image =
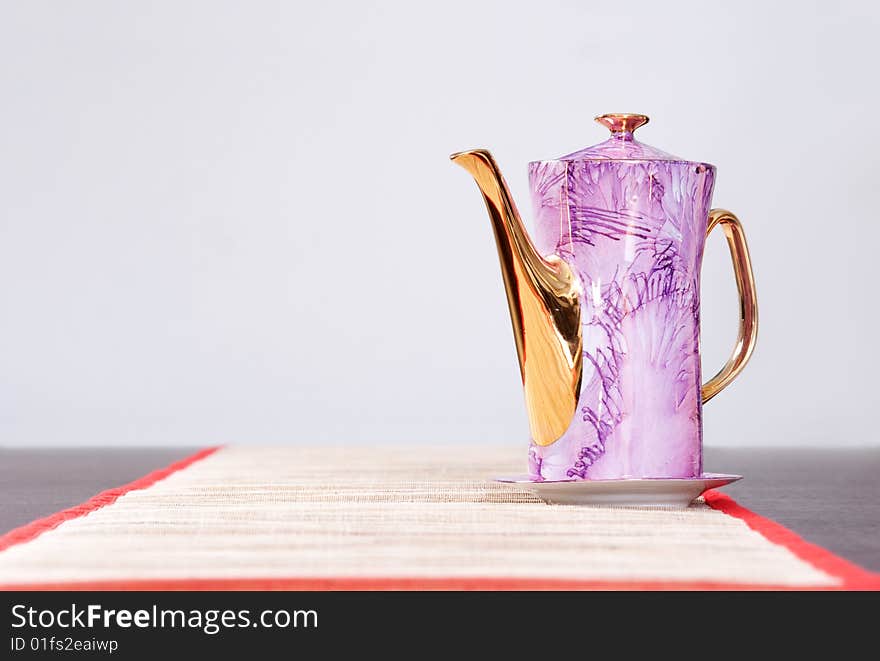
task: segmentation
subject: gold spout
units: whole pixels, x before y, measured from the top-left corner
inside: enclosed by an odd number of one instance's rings
[[[538,445],[547,446],[559,439],[567,429],[575,413],[580,392],[582,373],[582,340],[580,314],[580,282],[567,263],[555,255],[543,257],[536,250],[525,229],[507,186],[491,154],[484,149],[452,154],[451,159],[469,172],[475,179],[484,197],[495,234],[523,383],[532,438]]]

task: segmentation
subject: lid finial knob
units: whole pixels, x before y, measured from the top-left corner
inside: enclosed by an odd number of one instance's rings
[[[610,130],[613,137],[620,138],[627,140],[632,140],[633,132],[638,128],[646,124],[649,120],[648,116],[640,114],[616,113],[602,115],[595,118],[595,120]]]

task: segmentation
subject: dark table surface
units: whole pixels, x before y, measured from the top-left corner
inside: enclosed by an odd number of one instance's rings
[[[816,543],[868,569],[880,572],[880,448],[836,450],[800,449],[738,449],[706,448],[706,471],[743,474],[745,479],[724,489],[742,505],[793,530],[809,541]],[[35,519],[83,502],[100,491],[127,483],[194,452],[194,448],[97,449],[0,449],[0,534]]]

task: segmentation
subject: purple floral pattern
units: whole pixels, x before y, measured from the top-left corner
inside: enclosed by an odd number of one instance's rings
[[[699,274],[715,171],[712,165],[685,161],[642,144],[625,134],[559,160],[531,163],[529,171],[536,222],[535,243],[544,254],[556,253],[569,263],[581,279],[583,287],[582,312],[584,351],[584,371],[577,413],[565,434],[551,446],[530,445],[529,459],[531,475],[545,479],[595,479],[698,476],[702,471],[702,441],[699,344]]]

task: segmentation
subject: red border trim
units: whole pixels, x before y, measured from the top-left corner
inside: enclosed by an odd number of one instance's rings
[[[122,580],[0,585],[0,590],[135,590],[158,591],[183,590],[293,590],[316,591],[355,590],[828,590],[880,590],[880,574],[869,572],[819,546],[809,543],[790,530],[741,506],[728,496],[714,489],[703,494],[709,507],[741,520],[772,543],[783,546],[799,558],[840,581],[840,585],[829,588],[818,588],[803,586],[733,583],[702,581],[594,581],[565,579],[461,577],[428,578],[410,577],[352,577],[197,579],[168,579]],[[68,520],[80,517],[111,504],[127,492],[147,488],[168,476],[216,452],[218,447],[206,449],[121,487],[104,491],[81,505],[64,510],[16,529],[0,537],[0,550],[29,541]]]
[[[175,579],[112,580],[54,583],[0,585],[0,590],[47,591],[317,591],[550,591],[558,590],[575,591],[714,591],[834,591],[865,588],[733,583],[705,581],[614,581],[503,577],[374,577],[312,577],[292,578]]]
[[[817,545],[808,542],[794,532],[776,522],[761,516],[743,507],[726,494],[715,490],[709,490],[704,495],[705,501],[710,507],[742,520],[752,529],[759,533],[772,543],[783,546],[799,558],[822,571],[842,581],[842,589],[855,589],[880,590],[880,575],[864,569]]]
[[[10,547],[27,542],[57,527],[66,521],[81,517],[113,503],[119,498],[130,491],[145,489],[165,478],[216,452],[220,447],[210,447],[202,450],[192,455],[122,486],[103,491],[82,504],[66,509],[11,530],[0,537],[0,552]]]

